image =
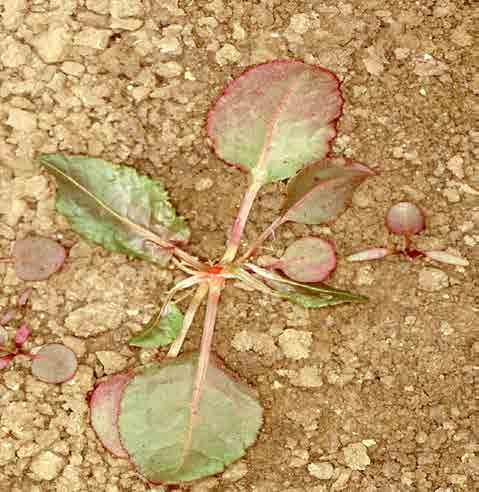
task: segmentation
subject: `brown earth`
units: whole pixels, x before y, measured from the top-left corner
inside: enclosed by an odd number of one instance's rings
[[[404,198],[418,203],[427,213],[429,228],[417,239],[417,247],[448,249],[469,259],[467,268],[397,258],[363,265],[340,262],[331,283],[369,295],[370,303],[312,311],[229,286],[224,292],[214,346],[220,357],[256,389],[267,413],[259,440],[243,459],[224,473],[180,490],[240,492],[405,491],[473,491],[479,481],[477,385],[478,338],[479,172],[476,161],[479,135],[472,118],[479,81],[472,34],[477,12],[469,1],[308,1],[67,0],[0,0],[1,25],[0,40],[0,254],[7,257],[14,240],[33,232],[52,237],[73,248],[62,272],[34,285],[29,320],[35,332],[29,346],[60,340],[75,350],[82,366],[72,382],[57,386],[44,384],[31,377],[28,362],[19,359],[0,375],[0,492],[145,491],[147,486],[127,462],[112,458],[99,444],[89,426],[85,396],[98,377],[153,358],[153,352],[128,349],[125,341],[141,328],[177,274],[106,252],[79,239],[55,211],[51,182],[32,161],[37,152],[87,154],[129,164],[164,181],[178,210],[187,218],[193,232],[190,252],[216,258],[222,254],[225,237],[246,185],[246,176],[218,161],[205,143],[204,119],[210,103],[225,84],[251,64],[279,58],[296,58],[328,67],[341,78],[346,102],[335,150],[371,165],[381,173],[360,187],[349,210],[330,227],[283,226],[264,254],[278,254],[295,239],[311,232],[333,238],[341,257],[364,247],[391,243],[382,222],[388,206]],[[284,184],[263,189],[244,237],[250,241],[277,216]],[[0,263],[1,309],[13,304],[25,287],[8,263]],[[200,330],[197,324],[186,348],[197,348]],[[89,311],[97,314],[98,323],[87,323]]]

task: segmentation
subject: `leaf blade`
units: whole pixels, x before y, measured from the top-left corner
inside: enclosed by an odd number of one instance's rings
[[[222,471],[226,465],[243,456],[245,451],[254,441],[262,423],[262,410],[260,405],[244,386],[238,383],[211,362],[208,368],[204,391],[192,435],[190,448],[184,451],[183,444],[188,432],[189,410],[197,364],[197,354],[142,368],[125,389],[120,405],[119,428],[123,445],[142,474],[150,481],[170,484],[193,480]]]
[[[306,167],[289,182],[286,191],[287,195],[283,206],[283,222],[290,221],[313,225],[318,225],[332,221],[343,212],[348,206],[355,188],[367,178],[375,173],[364,165],[343,157],[335,157],[316,162]]]
[[[253,174],[254,179],[264,184],[282,180],[292,176],[304,165],[324,157],[330,151],[330,142],[336,135],[336,121],[341,114],[343,101],[339,88],[339,82],[335,75],[325,69],[298,61],[282,60],[258,65],[248,70],[229,85],[210,111],[208,117],[207,131],[218,156],[227,162]]]
[[[183,323],[183,315],[175,304],[169,303],[163,316],[160,310],[152,317],[143,330],[128,341],[129,345],[146,348],[156,348],[164,346],[174,341],[181,330]]]
[[[290,278],[299,282],[321,282],[327,278],[336,266],[336,256],[335,249],[332,243],[317,237],[305,237],[294,242],[288,247],[278,263],[278,267]]]
[[[283,298],[307,308],[317,308],[349,302],[364,302],[369,299],[365,296],[356,294],[329,286],[320,282],[310,284],[298,282],[253,264],[247,262],[246,267],[264,279],[269,287],[274,290],[274,295]]]
[[[39,162],[47,168],[57,179],[58,188],[56,206],[58,211],[66,216],[75,231],[88,239],[101,245],[110,251],[123,253],[162,265],[166,264],[172,254],[169,250],[174,243],[187,242],[189,235],[189,231],[183,220],[177,216],[175,211],[169,202],[167,194],[161,184],[137,173],[135,169],[111,163],[103,160],[79,156],[69,157],[58,154],[46,154],[39,157]]]

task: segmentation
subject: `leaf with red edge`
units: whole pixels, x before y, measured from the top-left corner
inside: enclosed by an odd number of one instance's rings
[[[307,224],[316,225],[332,221],[346,209],[352,197],[355,188],[367,178],[376,174],[366,166],[343,157],[333,157],[317,162],[306,167],[288,182],[287,195],[283,207],[283,214],[281,222],[292,221]]]
[[[58,243],[51,239],[38,236],[29,236],[24,239],[16,241],[12,253],[15,265],[15,269],[17,276],[23,280],[30,281],[37,281],[44,280],[60,269],[64,262],[66,257],[65,249]]]
[[[126,387],[121,398],[118,425],[123,446],[144,477],[151,482],[170,484],[194,480],[221,472],[226,466],[242,457],[255,440],[262,423],[262,408],[247,386],[240,383],[224,371],[213,361],[209,362],[201,398],[197,413],[192,416],[191,410],[198,360],[197,353],[140,368]]]
[[[10,354],[0,357],[0,370],[4,369],[9,366],[11,362],[14,358],[16,354]]]
[[[399,235],[408,236],[417,234],[425,228],[425,218],[423,213],[417,205],[409,202],[399,202],[391,207],[388,211],[386,217],[386,225],[390,232]]]
[[[322,239],[314,237],[307,237],[296,241],[291,245],[287,249],[279,261],[272,266],[279,269],[290,278],[298,282],[321,282],[327,278],[336,266],[336,258],[335,249],[332,243]]]
[[[32,374],[43,382],[55,384],[65,382],[73,378],[76,372],[78,364],[75,353],[69,348],[62,344],[56,343],[51,343],[43,346],[35,355],[31,367]]]
[[[90,418],[92,426],[104,447],[117,457],[123,458],[127,458],[128,454],[123,447],[121,443],[118,427],[118,422],[120,403],[124,389],[134,375],[125,373],[114,375],[97,385],[92,394],[90,401]]]
[[[291,177],[305,165],[325,157],[330,149],[330,142],[336,135],[336,121],[341,114],[343,101],[336,76],[326,69],[298,61],[283,60],[270,62],[255,66],[230,83],[210,111],[208,116],[207,131],[217,155],[228,163],[252,173],[254,182],[265,184]]]
[[[26,324],[22,324],[18,329],[16,332],[15,337],[15,346],[20,347],[24,344],[31,334],[31,330]]]

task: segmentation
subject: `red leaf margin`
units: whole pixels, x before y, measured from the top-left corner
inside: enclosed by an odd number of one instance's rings
[[[238,169],[243,172],[248,172],[250,169],[238,163],[231,163],[218,156],[216,139],[212,135],[211,126],[212,128],[212,120],[217,103],[224,97],[228,95],[231,90],[235,88],[239,81],[246,77],[253,71],[261,67],[268,65],[273,65],[294,63],[298,63],[310,67],[331,77],[336,83],[336,89],[339,99],[339,105],[337,114],[328,124],[334,131],[333,136],[324,143],[328,148],[326,155],[322,158],[327,158],[331,152],[333,143],[338,134],[338,122],[343,113],[345,99],[342,94],[341,87],[342,83],[334,72],[317,64],[310,64],[306,63],[302,60],[296,59],[286,59],[282,60],[274,60],[249,66],[230,82],[226,84],[220,94],[213,99],[205,121],[205,127],[209,142],[209,144],[212,148],[215,155],[218,159],[230,166]],[[313,161],[309,164],[317,161]]]

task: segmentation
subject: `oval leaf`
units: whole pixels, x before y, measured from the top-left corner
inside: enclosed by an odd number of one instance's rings
[[[118,420],[120,404],[124,389],[133,376],[130,374],[117,374],[109,378],[95,387],[90,400],[90,418],[92,426],[103,446],[116,456],[122,458],[127,458],[128,454],[123,447],[121,443],[118,427]]]
[[[169,344],[175,340],[181,330],[183,323],[183,315],[176,305],[169,303],[164,316],[160,316],[161,311],[155,314],[145,327],[143,331],[129,340],[128,344],[135,346],[147,348],[155,348],[164,346]]]
[[[69,380],[75,375],[78,365],[75,353],[70,349],[64,345],[57,343],[53,343],[43,346],[35,355],[31,367],[32,374],[42,381],[53,384],[65,382]]]
[[[179,243],[186,242],[189,237],[189,231],[183,220],[177,216],[161,183],[140,175],[134,168],[118,165],[99,159],[78,156],[72,157],[51,154],[41,156],[39,160],[56,178],[58,186],[56,206],[58,211],[67,217],[73,229],[84,237],[101,245],[110,251],[123,253],[162,265],[166,264],[171,255],[170,251],[159,247],[151,241],[157,239]]]
[[[283,207],[283,217],[282,222],[291,221],[307,224],[314,225],[330,222],[340,215],[347,207],[352,198],[355,188],[367,178],[375,174],[374,172],[364,165],[343,157],[327,158],[308,166],[289,181],[287,188],[287,195]]]
[[[467,259],[454,255],[445,251],[427,251],[423,254],[435,261],[458,266],[468,266],[469,262]]]
[[[209,112],[207,130],[217,155],[227,162],[252,173],[254,181],[263,184],[289,178],[305,165],[323,158],[330,151],[330,142],[336,135],[336,121],[341,114],[343,100],[339,88],[339,82],[334,74],[318,66],[309,65],[299,61],[274,61],[253,67],[227,86],[223,94]]]
[[[296,241],[288,247],[277,266],[290,278],[299,282],[320,282],[327,278],[336,266],[336,256],[334,246],[329,242],[320,238],[308,237]]]
[[[141,473],[151,482],[174,483],[193,480],[221,472],[225,466],[242,457],[247,449],[255,440],[262,423],[262,408],[256,399],[251,396],[247,387],[237,382],[211,362],[208,367],[198,414],[190,419],[190,407],[197,364],[197,355],[192,355],[164,363],[144,367],[125,388],[120,406],[119,428],[122,443]]]
[[[417,234],[425,228],[425,218],[423,213],[419,207],[412,203],[408,202],[399,202],[391,207],[388,211],[386,217],[386,226],[393,234],[408,236]]]
[[[60,269],[64,262],[66,257],[65,249],[58,243],[51,239],[38,236],[28,236],[26,238],[16,241],[13,248],[12,253],[15,265],[15,272],[20,279],[28,281],[39,281],[44,280]]]
[[[349,261],[353,262],[366,261],[380,259],[392,254],[394,252],[386,248],[371,248],[349,255],[346,259]]]

